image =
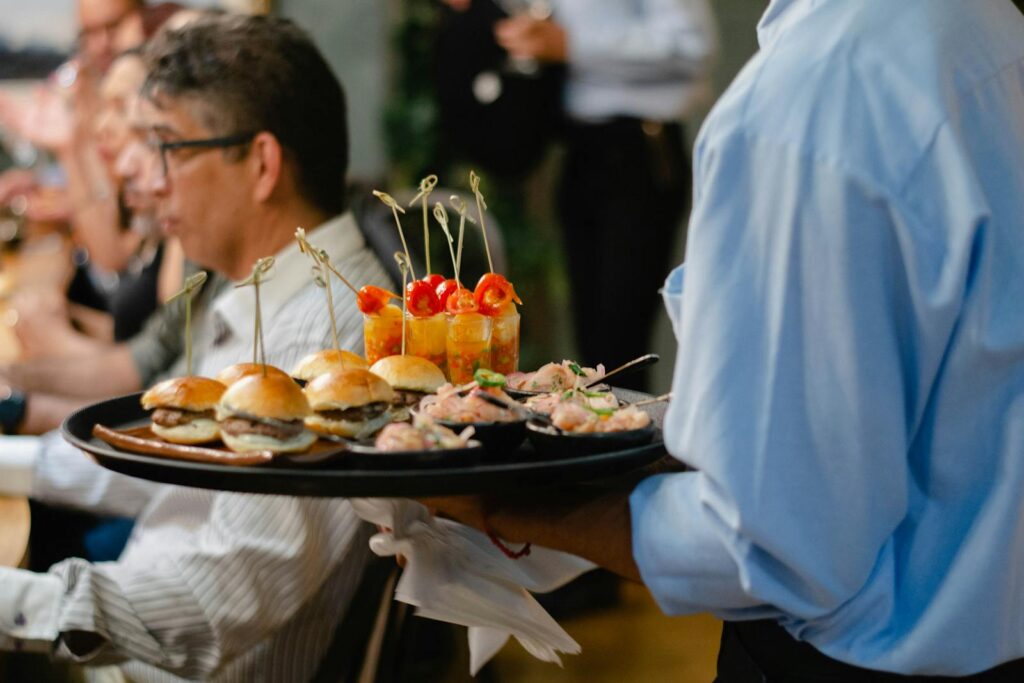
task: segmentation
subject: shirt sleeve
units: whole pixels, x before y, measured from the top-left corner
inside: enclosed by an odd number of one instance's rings
[[[57,616],[57,656],[96,665],[138,660],[186,678],[206,680],[224,664],[250,650],[293,617],[343,561],[352,565],[352,582],[358,581],[362,565],[367,555],[368,528],[360,522],[347,502],[274,496],[217,494],[209,520],[186,542],[170,542],[161,550],[130,553],[117,563],[91,564],[75,558],[54,566],[49,573],[58,580],[63,590]]]
[[[15,650],[48,653],[57,637],[58,612],[64,585],[56,577],[31,573],[27,571],[0,567],[0,650]]]
[[[891,195],[847,170],[776,142],[737,134],[708,146],[696,170],[702,190],[694,207],[681,307],[672,401],[664,431],[669,451],[698,471],[656,477],[642,483],[631,496],[635,558],[645,581],[665,612],[680,613],[708,610],[728,619],[786,615],[809,620],[827,615],[855,595],[892,554],[883,551],[908,508],[908,443],[956,318],[964,273],[944,259],[945,252]]]
[[[717,48],[717,32],[708,0],[643,0],[641,8],[633,20],[622,22],[603,22],[599,25],[589,25],[586,31],[569,31],[569,64],[580,78],[596,82],[616,83],[621,81],[654,82],[683,78],[696,79],[706,74]]]
[[[29,436],[2,436],[0,440],[0,495],[23,497],[31,494],[33,478],[41,447],[39,437]]]
[[[102,467],[84,453],[65,441],[59,432],[53,430],[40,439],[40,445],[34,463],[34,475],[32,480],[31,497],[40,501],[61,506],[87,510],[92,513],[136,517],[149,502],[162,485],[149,481],[120,474]]]

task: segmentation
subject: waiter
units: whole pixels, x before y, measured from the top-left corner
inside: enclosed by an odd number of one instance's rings
[[[716,106],[697,142],[695,199],[685,273],[674,271],[665,286],[679,346],[665,440],[669,451],[696,471],[649,477],[632,491],[552,505],[549,514],[502,505],[483,514],[477,502],[449,501],[449,513],[516,541],[530,541],[575,552],[644,582],[669,615],[710,610],[726,620],[719,663],[719,681],[926,680],[939,675],[975,681],[1024,680],[1024,338],[1024,18],[1009,0],[773,0],[758,27],[761,49]]]

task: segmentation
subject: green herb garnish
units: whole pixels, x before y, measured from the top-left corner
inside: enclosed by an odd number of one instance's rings
[[[506,379],[505,375],[483,368],[475,369],[474,375],[474,379],[480,387],[504,387],[506,383]]]

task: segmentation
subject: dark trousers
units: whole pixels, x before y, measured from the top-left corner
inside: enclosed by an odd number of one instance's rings
[[[796,640],[774,621],[725,622],[723,629],[716,683],[835,683],[852,682],[875,683],[916,683],[954,681],[964,681],[972,683],[1018,683],[1024,680],[1024,660],[1016,660],[981,673],[965,677],[921,676],[908,676],[869,670],[840,662],[826,656],[807,643]]]
[[[566,157],[559,195],[559,212],[564,234],[572,298],[572,319],[581,361],[589,366],[604,362],[607,369],[649,352],[651,328],[661,302],[658,292],[672,264],[672,250],[690,199],[692,174],[685,148],[683,127],[678,124],[647,123],[633,118],[618,118],[602,124],[568,123],[565,134]],[[643,388],[643,378],[630,374],[615,384]]]

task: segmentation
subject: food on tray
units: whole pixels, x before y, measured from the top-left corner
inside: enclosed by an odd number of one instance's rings
[[[233,364],[223,369],[217,374],[216,379],[227,387],[239,380],[250,375],[261,374],[274,375],[287,377],[288,375],[281,369],[274,366],[248,362]]]
[[[406,322],[407,328],[406,353],[411,356],[417,356],[426,360],[443,370],[447,365],[447,321],[445,315],[439,313],[428,317],[407,317]]]
[[[291,376],[297,379],[308,381],[313,379],[319,375],[335,370],[364,369],[369,368],[366,360],[357,354],[345,350],[327,349],[310,354],[302,358],[291,371]]]
[[[388,382],[378,375],[363,369],[332,371],[314,378],[305,388],[304,392],[312,411],[305,419],[306,426],[317,433],[345,437],[352,437],[369,428],[370,424],[385,417],[394,398],[394,392]]]
[[[479,397],[479,393],[485,392],[497,397],[512,405],[516,402],[502,390],[500,385],[483,386],[477,381],[477,386],[473,387],[468,394],[463,395],[459,388],[448,383],[439,388],[435,395],[426,396],[420,403],[419,412],[434,419],[449,422],[470,423],[519,421],[523,419],[515,410],[498,406]],[[495,376],[495,373],[486,373],[480,370],[478,377]]]
[[[459,434],[421,415],[415,418],[413,424],[403,423],[393,423],[385,426],[376,439],[375,446],[380,451],[392,452],[459,449],[470,447],[475,444],[469,440],[473,433],[473,427],[468,427]]]
[[[188,376],[162,381],[145,392],[141,398],[142,408],[152,411],[152,432],[165,441],[182,444],[197,444],[215,441],[220,437],[218,425],[215,419],[214,409],[227,388],[221,382],[204,377]]]
[[[508,387],[516,390],[540,392],[560,391],[587,385],[603,377],[605,373],[604,365],[599,365],[595,368],[584,368],[574,361],[564,360],[560,363],[548,363],[534,372],[522,373],[512,373],[507,375]]]
[[[463,384],[473,380],[473,375],[476,370],[490,366],[491,319],[476,312],[467,312],[450,316],[448,320],[446,345],[449,380],[455,384]],[[450,306],[456,294],[449,301]]]
[[[416,405],[425,395],[435,393],[446,381],[444,375],[437,365],[423,358],[410,355],[397,355],[383,358],[375,363],[369,370],[386,380],[395,392],[395,403],[403,405]]]
[[[491,358],[490,369],[503,374],[515,373],[518,369],[520,342],[520,316],[516,308],[515,304],[509,303],[504,308],[503,312],[493,318],[492,323],[491,350]]]
[[[619,409],[601,409],[588,408],[572,402],[564,402],[557,405],[551,414],[551,422],[562,431],[576,434],[620,432],[644,429],[651,424],[651,417],[641,410],[631,406]]]
[[[393,355],[401,354],[402,342],[403,318],[402,309],[392,304],[387,304],[373,313],[364,315],[364,340],[366,361],[371,365],[381,358]]]
[[[547,414],[552,413],[555,408],[562,403],[569,402],[588,408],[598,410],[613,410],[619,407],[619,401],[612,392],[593,392],[583,389],[575,389],[558,392],[551,392],[528,397],[525,403],[526,407],[536,412]]]
[[[303,422],[310,412],[309,404],[301,388],[290,377],[270,375],[252,375],[236,382],[224,392],[216,411],[223,441],[232,451],[247,451],[264,450],[277,453],[306,451],[316,440],[316,435],[305,429]]]

